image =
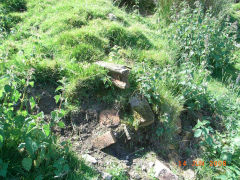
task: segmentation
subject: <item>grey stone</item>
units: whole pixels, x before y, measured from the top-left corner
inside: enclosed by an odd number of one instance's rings
[[[82,158],[88,162],[94,164],[98,163],[97,162],[97,160],[93,157],[88,154],[84,154],[83,156],[82,154]]]
[[[105,180],[112,180],[112,175],[111,175],[108,173],[103,172],[102,174],[102,178]]]
[[[152,168],[154,166],[154,162],[149,162],[148,166],[149,164],[149,168]]]
[[[132,109],[136,112],[141,116],[140,123],[139,127],[143,126],[147,126],[152,124],[153,122],[154,124],[154,115],[148,102],[145,97],[144,97],[140,95],[135,95],[137,96],[133,96],[130,100],[130,102]]]
[[[112,21],[116,21],[117,19],[117,18],[114,14],[110,13],[108,15],[108,19]]]
[[[195,175],[194,171],[191,169],[189,169],[183,172],[184,179],[185,178],[187,180],[194,180],[196,178]]]
[[[155,176],[156,178],[165,179],[172,180],[176,180],[179,178],[174,174],[173,174],[171,170],[168,167],[158,160],[156,160],[154,168]]]

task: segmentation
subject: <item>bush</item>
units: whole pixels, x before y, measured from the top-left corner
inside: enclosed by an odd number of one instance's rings
[[[29,113],[33,112],[36,105],[36,103],[33,97],[27,98],[27,91],[30,86],[33,86],[34,82],[28,81],[32,78],[29,72],[27,80],[22,79],[18,79],[13,75],[10,76],[9,84],[5,85],[3,89],[0,89],[0,100],[1,104],[0,110],[1,114],[0,129],[0,155],[1,153],[0,162],[0,177],[7,178],[9,177],[14,178],[18,176],[31,179],[34,178],[41,179],[45,178],[49,179],[56,175],[60,177],[64,174],[70,171],[69,165],[67,163],[65,155],[67,148],[63,143],[61,148],[56,146],[56,137],[51,133],[51,128],[58,126],[60,127],[64,127],[64,123],[59,120],[64,115],[62,111],[55,111],[51,113],[51,122],[46,122],[44,119],[44,115],[42,112],[35,115]],[[20,86],[24,88],[20,92],[18,89]]]
[[[9,11],[25,11],[26,9],[26,1],[24,0],[0,0],[0,3],[2,3],[4,8]]]
[[[202,4],[204,12],[209,11],[207,10],[211,9],[211,12],[216,15],[227,8],[233,1],[234,0],[184,0],[186,1],[178,0],[158,0],[157,8],[157,12],[159,16],[165,20],[166,20],[167,23],[172,22],[174,22],[174,19],[171,18],[172,15],[179,12],[183,8],[182,5],[183,1],[185,3],[185,7],[189,6],[194,9],[195,8],[199,8],[196,6],[196,2],[200,2]],[[172,12],[171,9],[175,8],[176,12]]]
[[[5,32],[9,33],[11,29],[12,28],[19,22],[21,21],[21,18],[17,16],[10,15],[3,11],[5,10],[1,10],[1,8],[0,7],[0,33],[4,33]]]
[[[200,64],[206,60],[207,68],[215,72],[220,70],[225,69],[232,63],[232,53],[235,48],[236,40],[236,32],[237,28],[236,25],[231,23],[226,15],[222,14],[215,17],[212,15],[210,11],[204,12],[201,5],[198,2],[196,9],[185,8],[180,11],[174,18],[175,23],[170,24],[170,30],[174,29],[172,39],[177,41],[180,47],[180,62],[192,61],[196,64]]]

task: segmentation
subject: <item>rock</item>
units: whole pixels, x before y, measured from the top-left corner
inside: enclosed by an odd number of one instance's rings
[[[154,162],[149,162],[148,166],[149,164],[149,168],[152,168],[154,166]]]
[[[82,154],[82,158],[88,162],[94,164],[98,163],[97,162],[97,160],[93,157],[88,154],[84,154],[83,156]]]
[[[180,144],[181,148],[185,148],[188,147],[189,144],[191,140],[193,134],[191,133],[193,132],[187,131],[183,131],[183,134],[182,143]]]
[[[100,122],[100,124],[104,125],[108,127],[118,126],[120,123],[120,119],[118,113],[119,112],[113,109],[108,109],[110,110],[105,110],[101,111],[99,116]]]
[[[169,144],[168,146],[170,150],[174,150],[175,148],[176,147],[172,144]]]
[[[195,177],[195,172],[191,169],[189,169],[183,172],[184,179],[189,180],[193,180],[197,177]]]
[[[154,123],[154,115],[152,111],[148,102],[145,97],[138,95],[136,96],[135,96],[130,99],[130,103],[132,108],[135,112],[141,116],[140,119],[140,123],[139,127],[142,127],[150,125],[153,123]]]
[[[131,140],[131,137],[126,125],[124,125],[124,131],[128,140]]]
[[[137,180],[141,180],[141,178],[138,173],[134,172],[135,171],[130,171],[129,174],[132,179]]]
[[[173,174],[171,170],[165,165],[158,160],[156,160],[154,168],[155,176],[157,178],[165,180],[165,179],[168,180],[176,180],[179,178],[174,174]]]
[[[168,154],[169,161],[174,164],[177,164],[177,166],[180,159],[179,156],[176,152],[170,152],[172,153]]]
[[[116,139],[112,132],[113,131],[109,131],[104,134],[96,138],[92,141],[93,147],[97,148],[98,149],[102,149],[107,147],[111,145],[116,143]]]
[[[113,84],[121,89],[125,89],[129,87],[129,85],[127,82],[123,82],[127,80],[122,81],[124,80],[121,81],[117,79],[112,79]]]
[[[177,127],[176,131],[178,135],[179,134],[182,132],[182,125],[181,120],[182,119],[178,118],[176,123]]]
[[[117,19],[117,18],[114,14],[110,13],[108,15],[108,19],[112,21],[116,21]]]
[[[103,172],[102,174],[102,178],[105,180],[112,180],[112,175],[111,175],[108,173]]]
[[[145,171],[146,173],[147,169],[145,165],[144,165],[142,165],[142,171]]]

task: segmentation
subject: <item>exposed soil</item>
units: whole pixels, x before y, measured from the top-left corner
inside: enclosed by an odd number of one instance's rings
[[[128,140],[124,131],[123,125],[112,127],[108,127],[99,122],[99,113],[103,110],[115,107],[115,111],[120,111],[117,106],[105,104],[104,102],[100,102],[96,100],[92,100],[94,101],[82,103],[85,105],[75,111],[72,111],[65,119],[66,128],[56,131],[56,133],[60,135],[60,141],[70,141],[72,144],[73,151],[77,153],[80,157],[87,154],[93,157],[97,160],[97,163],[90,165],[100,172],[110,172],[114,168],[126,173],[130,179],[154,179],[154,174],[152,164],[158,159],[164,161],[166,165],[171,165],[177,173],[178,175],[182,173],[178,166],[178,160],[191,162],[196,156],[197,152],[194,152],[194,142],[191,135],[191,132],[187,133],[185,131],[178,135],[179,143],[178,147],[171,145],[167,146],[164,142],[165,140],[156,136],[156,128],[162,124],[156,123],[146,128],[142,128],[137,131],[133,129],[128,129],[132,140]],[[54,96],[54,87],[48,86],[48,88],[37,87],[31,90],[31,95],[38,99],[37,112],[43,111],[46,116],[49,116],[50,112],[57,108],[59,106],[55,103]],[[101,134],[110,130],[112,130],[118,142],[102,150],[99,150],[93,147],[92,143],[93,139],[97,137]],[[188,122],[184,127],[192,126]],[[189,154],[188,150],[193,151]],[[190,166],[184,168],[188,169]]]

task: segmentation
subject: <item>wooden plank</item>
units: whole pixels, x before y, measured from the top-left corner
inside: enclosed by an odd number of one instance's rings
[[[110,71],[123,75],[128,75],[129,73],[129,68],[128,68],[125,66],[117,64],[110,63],[102,61],[99,61],[94,64],[96,64],[109,70]]]

